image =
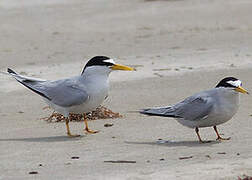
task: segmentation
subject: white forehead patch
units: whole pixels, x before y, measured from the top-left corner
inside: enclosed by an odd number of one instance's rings
[[[226,82],[236,87],[241,86],[242,82],[239,80],[235,80],[237,81],[228,81]]]
[[[110,63],[115,64],[114,60],[112,59],[108,59],[103,61],[106,62]]]

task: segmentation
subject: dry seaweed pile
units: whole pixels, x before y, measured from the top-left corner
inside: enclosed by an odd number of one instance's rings
[[[106,119],[116,118],[120,118],[123,116],[118,113],[116,113],[109,109],[103,106],[99,106],[96,110],[86,114],[87,121],[88,120]],[[64,122],[64,116],[61,114],[55,112],[54,111],[50,117],[42,118],[44,120],[48,122]],[[83,114],[76,114],[70,113],[70,121],[75,121],[79,122],[80,121],[84,121]]]

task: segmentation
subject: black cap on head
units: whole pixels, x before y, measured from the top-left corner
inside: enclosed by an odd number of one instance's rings
[[[223,79],[217,84],[216,88],[219,87],[227,87],[236,88],[237,86],[235,82],[236,82],[240,81],[236,78],[232,77],[227,77]]]
[[[109,60],[111,58],[104,56],[96,56],[92,58],[88,61],[83,70],[82,73],[82,75],[84,71],[87,67],[94,66],[111,66],[114,64],[111,62],[105,60]]]

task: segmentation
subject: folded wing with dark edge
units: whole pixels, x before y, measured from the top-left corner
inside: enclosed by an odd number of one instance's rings
[[[40,79],[23,76],[16,73],[12,70],[8,68],[8,73],[12,75],[16,80],[26,87],[50,101],[51,101],[55,104],[64,107],[68,107],[76,105],[80,105],[88,99],[88,95],[84,90],[74,83],[74,79],[66,79],[55,81],[48,81]]]
[[[192,96],[187,98],[183,101],[176,104],[172,106],[157,108],[153,108],[141,110],[140,113],[155,116],[161,116],[178,118],[182,118],[185,120],[189,120],[194,121],[199,120],[207,116],[211,111],[213,106],[213,102],[211,98],[197,95],[198,96]]]

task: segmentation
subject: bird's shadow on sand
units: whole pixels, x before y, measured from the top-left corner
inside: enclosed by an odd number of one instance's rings
[[[147,142],[136,142],[130,141],[126,141],[124,142],[128,144],[145,145],[156,145],[170,147],[177,147],[181,146],[192,147],[204,147],[211,146],[215,144],[222,143],[219,141],[210,141],[206,143],[201,143],[198,141],[177,141],[157,140],[159,141]]]
[[[63,136],[51,136],[49,137],[43,137],[21,138],[14,138],[4,139],[0,139],[0,143],[2,141],[15,141],[32,142],[55,142],[72,141],[77,141],[86,136],[73,137]]]

